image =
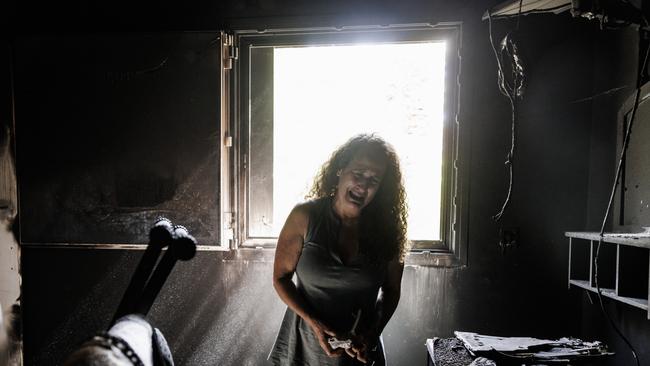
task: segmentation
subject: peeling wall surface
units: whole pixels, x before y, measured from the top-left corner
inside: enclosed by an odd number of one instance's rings
[[[450,2],[410,0],[397,2],[295,1],[219,1],[194,7],[184,4],[129,5],[130,13],[119,12],[121,4],[78,6],[48,4],[36,11],[17,3],[11,8],[24,23],[16,26],[15,48],[17,164],[20,196],[21,243],[147,243],[146,234],[155,217],[161,214],[187,226],[203,245],[218,245],[219,133],[218,61],[213,42],[216,29],[301,27],[463,21],[460,99],[461,146],[468,155],[464,168],[469,177],[468,266],[460,268],[406,267],[400,305],[384,333],[388,362],[392,365],[424,364],[426,338],[451,336],[454,330],[509,336],[557,337],[568,336],[599,336],[624,353],[624,348],[610,334],[586,327],[605,325],[576,289],[567,290],[568,243],[564,231],[592,229],[607,191],[615,146],[616,115],[620,103],[634,90],[628,74],[618,72],[637,62],[637,49],[622,46],[636,42],[635,33],[625,29],[601,31],[596,23],[571,18],[569,14],[525,16],[516,35],[526,65],[527,91],[519,106],[514,190],[510,207],[499,224],[491,220],[505,197],[508,177],[503,165],[510,144],[510,105],[497,89],[496,66],[482,13],[497,1]],[[177,265],[149,315],[167,337],[178,365],[264,365],[285,308],[271,286],[271,260],[248,260],[218,252],[199,252],[194,260]],[[25,247],[22,255],[25,349],[26,365],[56,365],[74,347],[94,333],[107,327],[142,251],[69,249]],[[647,340],[649,323],[623,308],[623,320],[638,341]],[[498,245],[500,227],[519,228],[518,245],[503,251]],[[513,21],[494,21],[494,40],[500,40],[514,25]],[[78,30],[63,33],[66,20]],[[650,350],[641,349],[641,356],[650,361]],[[47,34],[48,27],[63,31],[59,34]],[[119,33],[117,26],[136,32]]]
[[[0,365],[14,366],[21,365],[22,347],[20,341],[22,336],[19,324],[21,299],[20,294],[21,279],[20,272],[20,247],[14,234],[14,224],[18,208],[17,185],[13,149],[13,124],[11,106],[11,49],[6,43],[0,49],[0,313]]]
[[[11,128],[12,124],[11,117],[10,96],[11,88],[10,75],[8,67],[10,57],[8,47],[0,50],[0,64],[3,72],[0,77],[0,81],[3,86],[0,94],[4,102],[0,108],[0,311],[7,312],[14,303],[19,302],[20,290],[19,259],[19,246],[12,232],[12,224],[17,212],[17,186],[11,139]]]

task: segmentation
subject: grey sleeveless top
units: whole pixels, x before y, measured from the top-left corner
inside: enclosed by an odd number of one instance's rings
[[[361,310],[359,329],[375,315],[374,309],[379,289],[385,275],[385,264],[373,264],[361,254],[345,265],[332,247],[337,242],[340,229],[340,221],[333,211],[331,198],[327,197],[309,202],[309,222],[306,236],[296,270],[296,288],[321,320],[336,331],[345,334],[351,330],[358,310]],[[269,358],[274,365],[303,365],[316,366],[329,365],[363,365],[346,354],[339,357],[330,358],[325,354],[308,324],[288,307]],[[384,365],[385,361],[382,342],[378,340],[374,366]]]

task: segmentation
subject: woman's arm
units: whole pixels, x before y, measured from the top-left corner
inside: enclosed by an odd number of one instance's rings
[[[370,348],[374,347],[375,343],[395,311],[399,302],[401,291],[401,282],[404,265],[396,259],[388,263],[387,268],[386,277],[381,287],[379,295],[375,306],[376,312],[375,320],[360,335],[352,348],[348,352],[349,356],[355,357],[360,361],[366,363],[368,359]]]
[[[377,314],[377,320],[374,326],[374,331],[377,337],[381,334],[384,328],[396,310],[401,294],[401,282],[404,266],[404,265],[397,260],[392,260],[388,265],[386,279],[382,287],[376,304]]]
[[[333,350],[327,341],[328,336],[335,336],[334,332],[326,325],[319,321],[303,297],[297,290],[292,278],[301,254],[309,220],[309,212],[306,204],[300,204],[295,207],[289,215],[280,233],[275,254],[273,274],[273,284],[276,291],[283,302],[309,325],[317,338],[321,347],[329,357],[340,356],[342,349]]]

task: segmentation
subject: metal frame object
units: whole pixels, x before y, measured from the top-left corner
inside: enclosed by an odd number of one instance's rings
[[[124,294],[111,323],[112,325],[123,316],[134,313],[146,316],[175,264],[179,260],[186,261],[192,259],[196,252],[196,241],[189,233],[185,227],[178,225],[174,227],[169,219],[161,218],[154,225],[150,232],[150,242]],[[168,248],[156,267],[156,263],[164,247]]]

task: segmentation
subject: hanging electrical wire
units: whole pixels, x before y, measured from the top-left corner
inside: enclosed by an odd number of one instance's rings
[[[506,197],[499,212],[491,218],[495,221],[499,221],[505,212],[511,199],[513,186],[514,168],[513,166],[516,143],[517,100],[523,98],[525,76],[522,58],[520,57],[514,34],[519,28],[519,22],[523,0],[519,1],[519,11],[515,31],[508,32],[500,43],[498,52],[494,44],[492,28],[492,16],[488,10],[489,39],[497,62],[498,70],[498,84],[500,92],[509,99],[511,110],[511,146],[506,158],[505,164],[508,170],[509,176],[509,182]],[[504,58],[508,61],[510,81],[504,69]]]

